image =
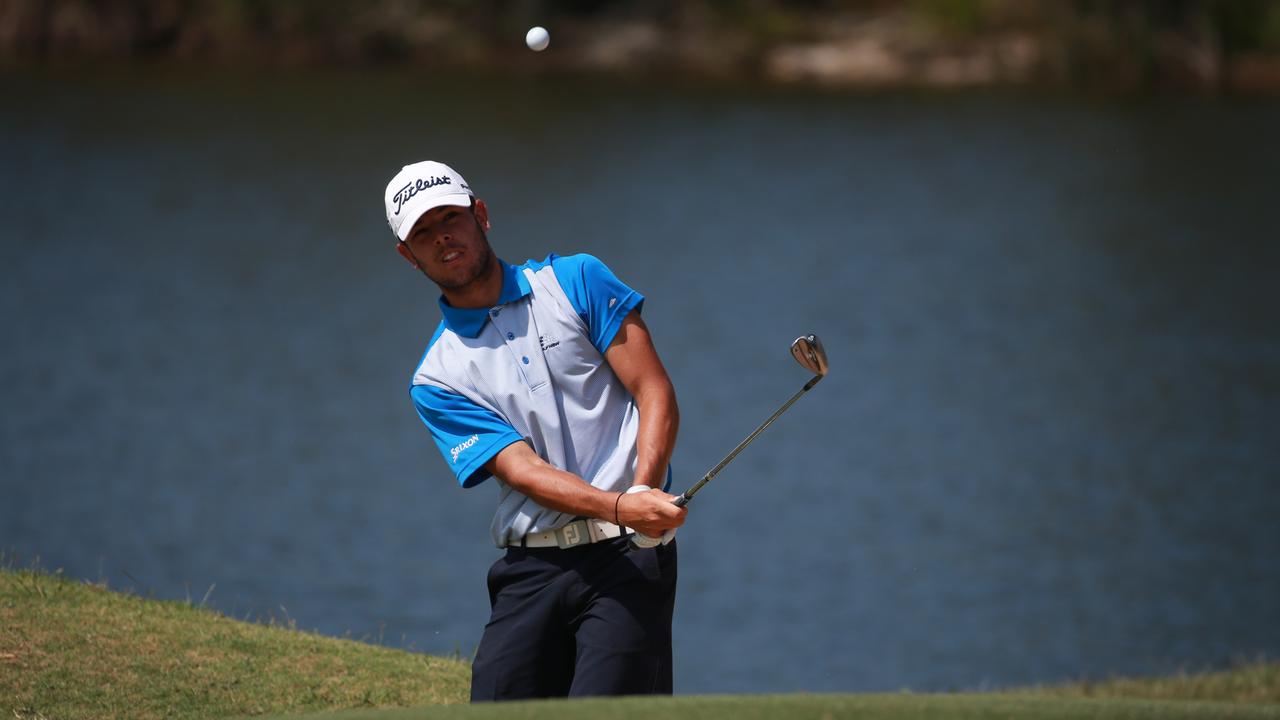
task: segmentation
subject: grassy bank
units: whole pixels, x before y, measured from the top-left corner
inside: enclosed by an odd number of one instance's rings
[[[0,569],[0,718],[198,718],[308,712],[339,708],[415,706],[464,701],[468,695],[469,667],[466,663],[275,627],[237,621],[186,603],[147,600],[54,575]]]
[[[1089,698],[1057,698],[983,693],[979,694],[772,695],[749,696],[700,696],[651,699],[640,698],[512,703],[493,705],[459,705],[417,709],[352,711],[314,716],[313,720],[411,720],[422,718],[434,720],[648,720],[663,718],[710,720],[768,720],[784,719],[843,720],[914,720],[922,717],[949,720],[1076,720],[1087,717],[1102,720],[1169,720],[1216,718],[1248,720],[1280,717],[1280,707],[1216,702],[1192,702]]]
[[[1280,718],[1280,663],[1256,663],[1223,672],[1017,690],[1003,693],[686,697],[464,706],[470,673],[466,663],[281,628],[236,621],[186,603],[148,600],[50,574],[0,569],[0,718],[197,718],[238,716],[296,717],[319,713],[330,720],[433,718],[628,718],[677,717],[742,719],[783,717],[940,718]]]

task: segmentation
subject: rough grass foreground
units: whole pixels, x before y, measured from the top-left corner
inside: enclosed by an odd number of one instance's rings
[[[281,628],[236,621],[186,603],[147,600],[56,575],[0,569],[0,718],[197,718],[268,715],[294,718],[314,712],[327,720],[407,720],[411,718],[553,718],[557,720],[670,717],[745,720],[756,718],[1180,718],[1280,718],[1280,663],[1255,663],[1224,672],[1019,690],[1005,693],[687,697],[535,702],[482,706],[448,705],[466,701],[470,670],[466,663]]]
[[[0,569],[0,718],[60,720],[64,718],[199,718],[309,712],[339,708],[416,706],[466,701],[471,673],[467,663],[288,629],[238,621],[182,602],[148,600],[50,574]]]
[[[1247,720],[1280,717],[1280,707],[1220,702],[1160,701],[1113,698],[1064,698],[1011,694],[902,694],[832,695],[695,696],[658,699],[635,698],[511,703],[472,706],[458,705],[416,709],[351,711],[311,716],[306,720],[653,720],[675,718],[694,720],[906,720],[929,719],[954,720],[1074,720],[1091,717],[1101,720],[1173,720],[1215,718]],[[303,720],[296,717],[272,720]]]

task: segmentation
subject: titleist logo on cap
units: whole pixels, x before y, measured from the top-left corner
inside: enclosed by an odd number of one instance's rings
[[[419,179],[404,186],[394,195],[392,199],[396,204],[396,210],[394,214],[398,215],[404,204],[419,192],[425,190],[441,185],[446,185],[451,184],[451,178],[444,176],[437,176],[426,179]]]

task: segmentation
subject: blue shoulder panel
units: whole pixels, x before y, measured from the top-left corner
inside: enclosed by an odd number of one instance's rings
[[[440,451],[462,487],[467,488],[475,486],[491,476],[482,466],[507,446],[523,439],[506,421],[492,411],[481,407],[463,396],[434,386],[418,385],[412,387],[410,393],[419,416],[427,426]]]
[[[641,309],[644,297],[619,280],[605,264],[593,256],[586,254],[579,254],[566,257],[549,256],[547,260],[575,310],[586,324],[592,344],[603,355],[608,348],[626,316],[633,309]]]

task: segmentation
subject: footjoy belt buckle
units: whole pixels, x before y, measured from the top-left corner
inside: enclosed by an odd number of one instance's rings
[[[587,544],[591,542],[590,536],[586,530],[586,521],[578,520],[568,524],[555,531],[555,537],[557,545],[560,549],[565,549],[575,547],[579,545]]]

